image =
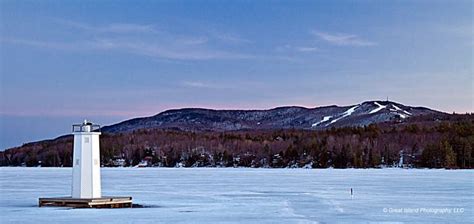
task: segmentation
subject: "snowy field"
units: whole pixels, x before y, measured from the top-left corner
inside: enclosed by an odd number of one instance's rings
[[[370,169],[364,170],[348,169],[344,170],[328,169],[321,170],[291,169],[205,168],[184,169],[148,168],[102,168],[102,185],[103,195],[114,196],[132,196],[135,203],[147,206],[143,208],[105,209],[78,209],[43,207],[37,207],[38,197],[70,196],[71,168],[0,168],[0,223],[209,223],[455,223],[473,223],[474,187],[474,170],[442,170]],[[350,197],[350,188],[354,188],[354,198]]]

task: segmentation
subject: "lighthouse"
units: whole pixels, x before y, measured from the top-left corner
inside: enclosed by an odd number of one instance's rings
[[[57,197],[39,198],[39,206],[53,206],[81,208],[130,208],[133,206],[132,201],[132,197],[128,196],[102,196],[101,191],[100,156],[100,148],[99,137],[101,134],[99,125],[89,122],[86,120],[81,124],[76,124],[72,125],[72,133],[74,137],[73,150],[72,179],[72,192],[71,196],[61,197]]]
[[[72,131],[74,136],[73,153],[73,167],[72,190],[72,198],[101,198],[101,186],[100,163],[100,148],[99,137],[101,133],[100,130],[100,126],[92,123],[86,120],[81,124],[73,125]]]

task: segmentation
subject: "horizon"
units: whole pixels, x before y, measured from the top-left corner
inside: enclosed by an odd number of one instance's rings
[[[144,2],[140,4],[125,1],[118,5],[113,2],[71,1],[66,4],[60,1],[0,1],[0,150],[66,133],[71,124],[86,118],[102,124],[111,124],[135,117],[151,116],[175,108],[254,109],[270,109],[286,105],[310,108],[333,105],[352,105],[372,99],[389,97],[391,101],[410,106],[420,106],[447,113],[474,113],[473,84],[473,27],[472,1],[447,2],[443,1],[416,2],[398,1],[379,3],[364,1],[315,2],[311,1],[202,1]]]

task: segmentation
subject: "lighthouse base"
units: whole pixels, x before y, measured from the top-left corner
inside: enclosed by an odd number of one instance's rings
[[[132,197],[114,197],[88,198],[83,198],[61,197],[55,198],[39,198],[39,207],[48,206],[64,207],[81,208],[132,208]]]

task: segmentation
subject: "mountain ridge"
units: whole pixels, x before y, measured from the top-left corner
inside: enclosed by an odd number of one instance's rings
[[[188,131],[231,131],[287,129],[322,130],[329,129],[333,127],[360,126],[397,120],[394,116],[384,116],[372,119],[362,117],[362,122],[355,122],[348,117],[340,119],[331,125],[318,127],[316,124],[323,124],[324,117],[329,115],[322,113],[314,113],[314,111],[322,110],[338,112],[340,114],[357,105],[361,105],[374,104],[374,102],[380,102],[398,105],[404,107],[408,107],[413,110],[420,110],[424,112],[410,117],[416,117],[420,115],[432,114],[445,115],[449,116],[450,114],[421,106],[406,106],[397,102],[372,100],[374,101],[365,101],[359,104],[342,106],[332,105],[327,105],[309,108],[301,106],[283,106],[267,109],[221,109],[199,108],[185,108],[171,109],[163,111],[154,115],[133,118],[102,127],[101,131],[105,133],[114,134],[125,132],[130,132],[141,129],[168,129]],[[177,123],[159,126],[160,125],[137,125],[130,128],[130,123],[139,123],[145,121],[151,121],[155,120],[161,116],[177,113],[190,112],[194,112],[198,111],[203,112],[226,113],[268,113],[275,112],[274,117],[285,117],[277,112],[292,110],[291,109],[313,114],[304,125],[282,126],[248,126],[237,128],[226,129],[220,128],[206,128],[206,125],[201,125],[193,128],[189,122],[183,124]],[[60,140],[72,136],[69,134],[64,134],[54,138],[35,141],[24,143],[23,145],[33,144],[35,143]],[[385,111],[381,111],[373,114],[372,117],[380,116]],[[305,114],[297,114],[297,117],[305,117]],[[398,121],[402,121],[406,119],[398,119]],[[332,122],[329,118],[327,122]],[[15,147],[3,149],[7,150]]]
[[[360,126],[390,121],[402,121],[407,118],[421,115],[432,114],[445,114],[442,112],[425,107],[415,106],[406,106],[400,103],[391,101],[374,101],[365,101],[358,104],[343,106],[332,105],[310,108],[299,106],[282,106],[269,109],[253,110],[223,109],[193,108],[170,109],[148,117],[133,118],[111,125],[102,127],[102,131],[112,133],[128,132],[140,129],[167,128],[173,128],[190,131],[226,131],[264,129],[288,129],[293,128],[297,129],[322,130],[333,127]]]

